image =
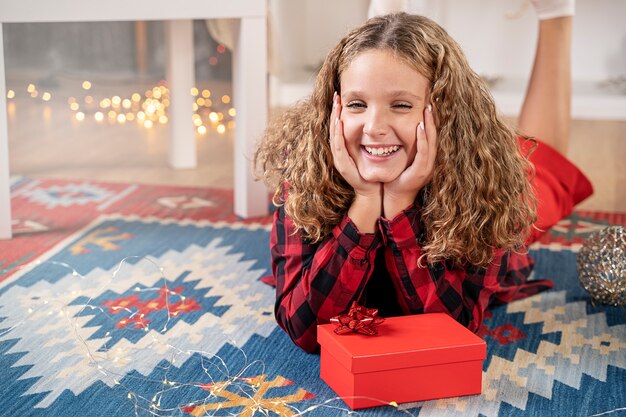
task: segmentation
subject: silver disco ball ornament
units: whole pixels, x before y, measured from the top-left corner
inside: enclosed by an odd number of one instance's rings
[[[581,249],[577,255],[577,268],[581,285],[590,294],[593,299],[602,303],[617,306],[626,306],[626,228],[619,226],[611,226],[602,230],[592,233],[583,244]]]

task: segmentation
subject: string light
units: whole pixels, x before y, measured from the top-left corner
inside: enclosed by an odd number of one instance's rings
[[[75,120],[82,121],[88,117],[99,123],[108,118],[110,123],[124,124],[128,121],[136,121],[148,130],[157,125],[164,125],[170,122],[167,113],[170,105],[169,92],[165,81],[161,80],[157,85],[145,90],[144,95],[135,92],[125,98],[119,95],[113,95],[109,97],[95,97],[91,94],[86,94],[79,98],[71,96],[66,99]],[[200,89],[193,87],[190,94],[195,98],[192,104],[194,125],[200,135],[208,132],[207,124],[212,124],[220,135],[235,127],[233,119],[236,115],[236,110],[233,106],[221,107],[230,103],[231,97],[227,94],[221,95],[217,108],[210,98],[214,93],[208,88]],[[27,83],[26,91],[34,98],[41,97],[42,101],[49,102],[53,100],[53,95],[47,91],[42,92],[38,91],[35,83]],[[83,90],[88,91],[94,87],[90,81],[86,80],[79,84]],[[7,89],[7,99],[12,99],[16,97],[15,89]],[[81,108],[84,102],[85,109]]]

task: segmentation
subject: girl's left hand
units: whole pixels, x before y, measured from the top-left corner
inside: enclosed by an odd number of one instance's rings
[[[391,182],[384,184],[384,199],[383,204],[385,217],[391,219],[398,213],[413,203],[419,191],[429,182],[432,177],[437,151],[437,135],[432,108],[430,105],[424,111],[424,117],[422,122],[418,125],[416,134],[417,148],[416,156],[413,161],[400,175],[400,176]]]

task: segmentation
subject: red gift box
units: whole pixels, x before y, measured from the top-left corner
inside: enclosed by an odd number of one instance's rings
[[[482,363],[486,355],[486,343],[480,338],[445,313],[433,313],[389,318],[377,327],[378,335],[372,336],[355,333],[337,335],[334,331],[336,324],[318,325],[318,341],[321,346],[320,377],[353,409],[386,405],[392,402],[401,403],[477,394],[481,394],[482,380]]]

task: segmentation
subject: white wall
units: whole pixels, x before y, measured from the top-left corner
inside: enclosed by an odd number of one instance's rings
[[[466,53],[471,64],[479,73],[507,75],[514,77],[527,77],[531,68],[537,30],[537,21],[530,5],[516,18],[506,17],[523,8],[524,1],[480,0],[461,1],[455,0],[436,0],[443,10],[443,18],[440,22],[461,45]],[[601,80],[611,77],[626,76],[626,0],[578,0],[574,25],[572,57],[572,75],[575,80]]]
[[[273,70],[274,74],[287,80],[297,78],[297,74],[303,71],[310,72],[318,67],[332,47],[352,28],[361,24],[366,20],[368,0],[271,0],[270,4],[273,50],[277,53],[273,57]]]

